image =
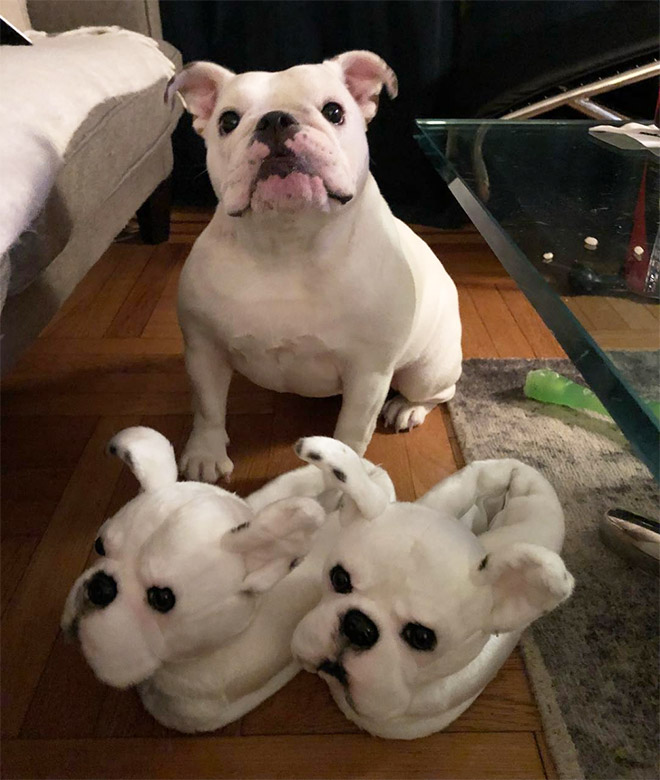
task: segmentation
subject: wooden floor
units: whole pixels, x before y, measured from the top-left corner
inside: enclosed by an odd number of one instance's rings
[[[410,742],[384,741],[361,733],[340,715],[320,678],[304,673],[259,708],[218,733],[197,738],[178,735],[156,724],[142,709],[134,692],[114,691],[97,682],[75,646],[64,641],[58,622],[69,586],[93,558],[92,547],[99,524],[133,495],[137,487],[131,475],[103,453],[106,442],[119,429],[140,423],[160,429],[180,448],[190,427],[189,396],[174,308],[178,275],[190,245],[209,217],[205,212],[177,213],[171,242],[155,247],[132,242],[114,244],[83,280],[72,297],[4,383],[2,398],[2,743],[4,777],[174,777],[539,778],[556,776],[543,741],[540,719],[517,651],[474,705],[443,733]],[[464,327],[464,357],[562,357],[562,350],[474,231],[442,232],[420,229],[458,283]],[[299,464],[290,447],[300,435],[331,433],[338,408],[336,400],[309,400],[267,392],[239,379],[232,385],[229,421],[236,490],[244,496],[270,478]],[[379,429],[366,455],[387,467],[401,499],[413,499],[464,463],[445,409],[436,409],[419,430],[397,436]]]

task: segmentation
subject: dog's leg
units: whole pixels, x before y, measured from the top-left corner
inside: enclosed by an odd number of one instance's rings
[[[360,456],[364,454],[373,434],[379,414],[389,390],[392,375],[389,371],[384,373],[355,371],[351,369],[343,377],[343,396],[341,409],[333,436],[348,445]]]
[[[205,338],[187,338],[186,343],[186,367],[193,386],[195,414],[193,428],[180,461],[180,470],[188,479],[214,483],[220,478],[230,476],[234,465],[227,455],[226,447],[229,442],[225,425],[227,396],[233,371],[222,351],[211,341]]]
[[[460,353],[457,358],[449,367],[444,363],[439,361],[437,356],[423,359],[394,374],[393,387],[400,392],[386,403],[381,411],[385,424],[393,427],[396,432],[409,430],[422,424],[426,416],[436,405],[449,401],[455,394],[456,384],[461,372]]]

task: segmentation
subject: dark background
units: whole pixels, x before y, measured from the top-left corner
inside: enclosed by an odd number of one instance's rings
[[[413,140],[415,117],[464,117],[497,116],[555,91],[558,84],[573,85],[649,59],[657,53],[658,2],[646,0],[378,0],[279,0],[160,0],[164,37],[181,51],[184,63],[202,59],[212,60],[237,72],[248,70],[278,70],[304,62],[317,62],[349,49],[370,49],[385,59],[399,78],[399,96],[394,103],[382,98],[379,113],[369,127],[372,172],[395,213],[406,220],[446,226],[461,219],[440,178],[435,174]],[[190,119],[186,114],[174,134],[174,197],[179,203],[212,205],[215,201],[206,173],[203,141],[192,131]],[[658,86],[649,82],[607,100],[632,117],[652,118]]]

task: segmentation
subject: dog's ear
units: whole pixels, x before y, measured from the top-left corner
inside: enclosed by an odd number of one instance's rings
[[[574,586],[574,580],[560,556],[546,548],[534,544],[519,543],[493,552],[483,558],[475,575],[478,583],[490,585],[493,592],[493,606],[486,629],[492,633],[500,633],[523,629],[537,618],[553,609],[570,596]]]
[[[338,489],[344,493],[340,507],[340,522],[345,525],[360,517],[370,520],[382,514],[390,503],[395,499],[393,486],[386,472],[361,458],[347,445],[333,438],[321,436],[301,438],[296,444],[294,449],[298,457],[320,469],[324,474],[326,489]]]
[[[398,85],[396,75],[383,59],[370,51],[354,50],[339,55],[328,61],[339,67],[342,73],[344,81],[349,91],[358,104],[366,121],[371,121],[377,112],[380,94],[384,85],[390,98],[394,99],[398,93]]]
[[[178,476],[177,467],[173,448],[169,441],[160,433],[148,427],[137,426],[125,429],[120,432],[111,439],[107,446],[107,452],[120,458],[130,469],[138,480],[143,491],[152,491],[176,483]]]
[[[187,110],[193,115],[193,127],[198,133],[202,133],[213,111],[220,93],[230,78],[235,75],[232,71],[210,62],[200,61],[189,64],[169,82],[165,96],[165,101],[169,104],[175,92],[179,92],[183,99]]]
[[[222,537],[221,544],[223,549],[242,555],[248,572],[242,584],[245,589],[255,592],[267,591],[286,575],[309,551],[315,533],[325,519],[325,512],[314,499],[301,497],[283,499],[270,504],[257,513],[253,520],[229,531]]]

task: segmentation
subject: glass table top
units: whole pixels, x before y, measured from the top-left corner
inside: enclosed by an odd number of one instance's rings
[[[644,400],[660,401],[658,274],[660,270],[660,245],[658,240],[659,158],[651,149],[620,149],[589,130],[599,122],[588,120],[449,120],[419,119],[418,143],[503,265],[529,299],[657,480],[660,472],[660,421]]]

